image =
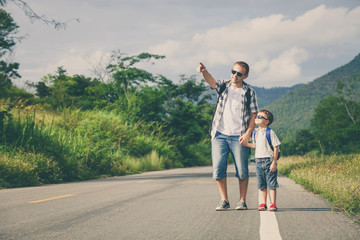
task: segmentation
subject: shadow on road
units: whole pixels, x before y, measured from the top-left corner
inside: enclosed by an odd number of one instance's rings
[[[111,177],[94,180],[91,181],[127,181],[142,180],[146,180],[167,179],[176,179],[197,178],[207,178],[212,179],[212,174],[213,173],[210,172],[206,173],[187,173],[166,175],[161,173],[157,174],[146,174],[131,175],[125,176]],[[234,177],[234,173],[228,173],[228,178],[232,178]],[[249,175],[251,177],[256,177],[255,173],[250,172]]]

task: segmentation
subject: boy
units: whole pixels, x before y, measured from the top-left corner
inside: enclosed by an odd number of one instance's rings
[[[281,143],[273,130],[271,128],[270,134],[271,142],[273,146],[273,151],[271,148],[269,143],[267,139],[266,133],[268,126],[272,123],[274,118],[272,113],[266,110],[260,110],[255,118],[255,123],[258,127],[253,134],[253,143],[248,143],[248,147],[255,148],[256,170],[256,174],[257,176],[259,193],[262,201],[258,209],[260,211],[265,211],[267,208],[266,204],[267,200],[267,189],[271,190],[270,191],[270,211],[277,211],[276,202],[276,188],[278,188],[277,175],[277,162],[279,151],[279,146]]]

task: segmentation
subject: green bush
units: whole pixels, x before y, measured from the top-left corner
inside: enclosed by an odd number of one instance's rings
[[[13,187],[28,186],[37,185],[41,183],[56,183],[62,181],[61,176],[61,172],[56,162],[52,159],[47,157],[42,154],[27,153],[22,151],[20,151],[15,154],[8,154],[0,153],[0,187]]]

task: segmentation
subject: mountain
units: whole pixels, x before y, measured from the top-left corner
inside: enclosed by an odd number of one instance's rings
[[[276,87],[267,89],[267,88],[253,86],[249,85],[255,90],[257,96],[258,106],[260,109],[267,105],[271,104],[273,102],[283,96],[287,93],[303,85],[304,84],[299,84],[291,87]],[[215,105],[217,100],[216,94],[214,91],[210,90],[206,92],[206,94],[210,94],[212,97],[211,103]]]
[[[264,108],[264,106],[266,106],[270,104],[284,95],[289,92],[303,85],[304,84],[300,84],[290,87],[279,87],[269,88],[269,89],[261,87],[251,86],[255,91],[257,96],[258,104],[259,108]]]
[[[335,93],[338,81],[343,80],[360,73],[360,54],[358,54],[352,61],[320,77],[309,83],[303,85],[289,92],[266,107],[265,108],[271,111],[274,115],[274,122],[271,126],[281,138],[285,138],[294,137],[298,130],[310,127],[312,117],[315,109],[321,99]]]

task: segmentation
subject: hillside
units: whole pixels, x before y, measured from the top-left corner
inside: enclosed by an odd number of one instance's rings
[[[285,95],[287,93],[301,86],[302,86],[302,84],[298,84],[291,87],[281,87],[267,88],[252,86],[250,85],[255,91],[256,92],[258,104],[259,108],[263,108],[278,99]],[[216,93],[213,91],[209,89],[206,93],[206,94],[210,94],[212,96],[211,103],[215,105],[217,100]]]
[[[272,103],[283,96],[287,93],[301,86],[302,86],[302,84],[298,84],[291,87],[281,87],[265,88],[261,87],[251,86],[256,92],[258,103],[259,108],[263,108],[268,105]]]
[[[266,107],[268,109],[273,112],[275,116],[275,120],[272,126],[282,138],[293,137],[298,130],[309,127],[315,109],[321,99],[335,93],[338,81],[343,80],[354,75],[360,73],[360,54],[347,64],[340,67],[318,78],[311,82],[289,92]]]

